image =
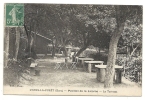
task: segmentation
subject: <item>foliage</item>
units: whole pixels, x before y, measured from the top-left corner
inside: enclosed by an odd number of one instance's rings
[[[107,64],[108,55],[104,52],[102,53],[100,53],[93,49],[94,50],[90,49],[87,49],[84,51],[83,52],[81,55],[81,56],[88,57],[92,58],[97,61],[104,61],[104,64]]]
[[[4,84],[7,85],[5,84],[12,86],[20,86],[28,84],[31,84],[32,79],[33,79],[31,74],[30,76],[30,67],[29,67],[31,62],[30,62],[27,60],[20,60],[20,59],[16,61],[15,59],[9,59],[8,64],[8,68],[6,69],[4,69],[4,74],[5,72],[4,79]]]
[[[90,49],[86,49],[86,51],[85,49],[81,55],[82,56],[87,57],[91,57],[89,56],[97,53],[97,51],[93,49],[94,50]]]
[[[133,44],[137,44],[141,42],[142,40],[142,25],[140,24],[141,25],[130,24],[132,23],[128,21],[125,26],[124,31],[122,33],[122,38],[124,39],[124,43],[127,45],[133,46],[131,45]]]
[[[124,72],[125,77],[130,79],[132,81],[138,82],[138,72],[141,72],[142,74],[142,58],[130,57],[132,58],[128,57],[127,58],[125,57],[120,57],[116,60],[116,64],[124,67],[125,73]]]
[[[103,53],[97,53],[95,54],[91,54],[90,57],[91,57],[95,60],[100,61],[104,61],[105,66],[107,64],[108,56],[107,54]]]
[[[122,33],[123,44],[129,47],[130,49],[130,56],[135,55],[135,51],[140,50],[141,52],[142,38],[142,24],[135,24],[129,21],[127,21],[123,32]]]
[[[119,38],[122,33],[122,40],[124,44],[132,46],[134,52],[138,46],[138,43],[140,46],[142,39],[142,6],[116,5],[65,5],[61,5],[57,4],[53,5],[52,4],[48,5],[42,4],[44,5],[38,4],[25,4],[25,21],[24,25],[25,31],[27,37],[25,42],[27,46],[25,51],[28,55],[28,57],[31,57],[31,53],[35,53],[35,47],[36,35],[39,35],[38,34],[42,36],[46,39],[47,38],[52,44],[54,48],[53,49],[57,48],[59,46],[63,48],[65,52],[66,50],[66,45],[70,44],[76,47],[76,46],[81,48],[79,53],[80,53],[84,50],[84,56],[89,57],[94,56],[95,60],[101,60],[105,61],[105,64],[107,64],[107,55],[97,54],[96,51],[90,50],[85,50],[89,45],[92,45],[96,47],[103,48],[108,48],[110,42],[110,46],[114,45],[114,47],[110,48],[108,57],[110,65],[108,63],[108,66],[114,66],[115,59],[115,55],[111,55],[113,54],[111,53],[116,54],[116,48]],[[129,62],[134,62],[134,60],[130,58]],[[116,41],[114,43],[115,38],[118,37]],[[109,70],[106,70],[111,72],[107,72],[109,73],[113,73]],[[131,64],[129,63],[129,68]],[[67,56],[67,53],[64,54]],[[109,78],[111,79],[109,75],[108,74]],[[112,42],[109,41],[111,40]]]

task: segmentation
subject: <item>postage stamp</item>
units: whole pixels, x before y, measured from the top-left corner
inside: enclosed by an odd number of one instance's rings
[[[6,4],[5,7],[6,11],[5,9],[5,19],[6,21],[5,20],[6,24],[5,22],[6,26],[23,26],[24,20],[24,4],[16,4],[10,3],[12,4]]]
[[[143,19],[142,15],[143,9],[143,5],[116,5],[76,4],[33,4],[26,3],[22,4],[16,3],[6,3],[5,8],[4,45],[4,65],[3,69],[4,75],[3,80],[4,94],[39,95],[68,95],[109,96],[142,96],[142,32],[143,25],[142,21]]]

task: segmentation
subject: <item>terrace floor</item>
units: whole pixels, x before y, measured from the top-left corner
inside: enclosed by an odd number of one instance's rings
[[[35,68],[39,70],[40,70],[40,76],[35,76],[33,70],[32,73],[33,80],[31,84],[28,85],[31,87],[62,87],[60,88],[66,87],[83,88],[100,89],[104,88],[104,84],[97,81],[96,76],[96,72],[89,73],[84,71],[83,70],[81,67],[79,67],[76,69],[65,68],[61,69],[54,69],[56,60],[51,58],[47,58],[43,59],[39,59],[35,61],[38,63],[38,67]],[[142,90],[142,86],[136,83],[132,82],[131,82],[123,77],[122,78],[122,83],[120,84],[114,84],[114,87],[112,88],[119,89],[124,89],[129,92],[130,91],[140,91]],[[64,58],[57,58],[60,60],[64,60]],[[68,66],[71,66],[70,63],[71,62],[70,60]],[[24,86],[25,88],[25,85]]]
[[[84,71],[83,72],[83,68],[79,67],[76,69],[72,69],[64,67],[63,69],[54,69],[56,60],[51,59],[43,59],[40,61],[38,61],[38,66],[39,67],[35,68],[41,70],[40,75],[41,76],[34,76],[33,86],[47,86],[64,87],[80,87],[97,88],[103,88],[104,84],[97,81],[96,76],[96,72],[89,73]],[[139,89],[142,87],[136,83],[130,81],[123,77],[122,78],[122,83],[120,84],[114,84],[114,88],[130,88],[134,87]],[[70,61],[68,65],[68,67],[71,66]],[[59,58],[62,60],[63,60],[63,58]]]

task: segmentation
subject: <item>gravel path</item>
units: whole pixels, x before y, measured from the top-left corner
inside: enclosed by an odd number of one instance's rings
[[[64,87],[80,87],[97,88],[103,88],[104,84],[97,81],[96,78],[96,73],[94,72],[90,73],[84,72],[82,68],[79,68],[74,70],[65,68],[63,69],[54,69],[55,65],[55,64],[52,60],[46,59],[44,61],[38,62],[38,66],[37,69],[41,70],[40,75],[41,76],[34,76],[34,80],[32,85],[35,86],[47,86]],[[141,89],[141,86],[139,86],[135,83],[129,81],[123,77],[122,79],[122,83],[120,84],[114,84],[114,88],[131,88],[135,87],[136,88]],[[70,66],[69,64],[68,66]]]

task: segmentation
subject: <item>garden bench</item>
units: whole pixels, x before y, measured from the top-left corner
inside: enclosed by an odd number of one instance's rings
[[[38,64],[33,62],[32,64],[31,62],[30,69],[31,71],[29,72],[34,73],[35,70],[33,69],[37,69],[36,68]]]
[[[97,67],[96,72],[96,77],[99,82],[104,82],[105,78],[106,70],[106,66],[108,65],[95,65],[96,69]],[[121,72],[123,71],[121,69],[124,67],[122,66],[115,65],[115,67],[114,80],[113,79],[114,83],[121,83],[122,76]]]
[[[36,63],[31,63],[30,67],[32,68],[37,67],[38,64]]]

